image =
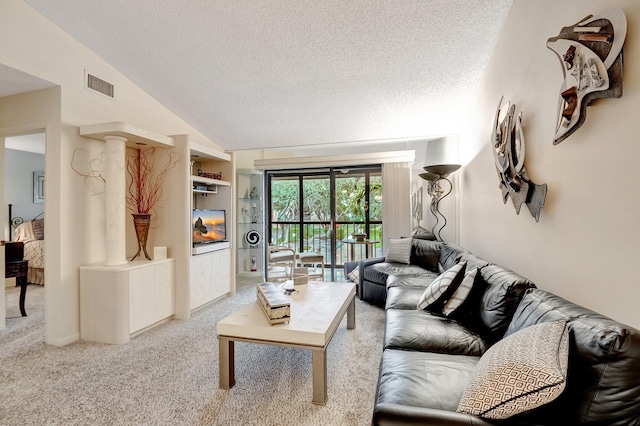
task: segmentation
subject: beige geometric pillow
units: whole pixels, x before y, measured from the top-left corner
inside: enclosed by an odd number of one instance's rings
[[[458,407],[457,412],[493,419],[505,419],[517,414],[539,407],[552,401],[560,395],[565,387],[568,364],[569,333],[566,326],[566,320],[533,325],[508,336],[497,343],[484,353],[477,365],[476,375],[464,393]]]

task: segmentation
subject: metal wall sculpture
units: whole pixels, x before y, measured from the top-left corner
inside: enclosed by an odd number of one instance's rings
[[[622,9],[612,8],[604,11],[595,17],[591,15],[574,25],[562,28],[558,36],[548,39],[547,47],[556,53],[561,62],[564,78],[560,91],[557,126],[554,141],[555,146],[575,132],[586,120],[586,108],[594,99],[611,97],[618,98],[622,96],[622,49],[626,36],[627,27],[626,18]]]
[[[515,104],[511,105],[509,102],[502,108],[503,97],[501,98],[497,109],[492,132],[492,150],[500,182],[499,186],[502,192],[503,201],[506,205],[507,198],[511,198],[517,214],[519,214],[522,204],[526,204],[532,216],[539,222],[540,211],[545,201],[547,190],[547,184],[536,184],[531,181],[524,166],[525,152],[525,142],[522,127],[522,112],[515,116]]]

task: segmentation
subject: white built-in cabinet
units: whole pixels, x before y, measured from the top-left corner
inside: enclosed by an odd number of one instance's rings
[[[188,320],[192,311],[235,291],[235,254],[233,248],[235,229],[234,197],[235,166],[232,155],[210,147],[190,142],[188,135],[163,136],[120,122],[113,122],[80,127],[80,136],[107,142],[107,146],[117,146],[137,149],[141,146],[158,146],[174,152],[180,159],[175,167],[169,171],[163,187],[163,198],[167,200],[158,208],[155,227],[152,227],[147,248],[151,255],[154,247],[167,247],[168,259],[143,259],[129,260],[136,241],[129,212],[115,210],[115,216],[108,207],[124,202],[123,187],[106,191],[107,216],[119,218],[123,220],[114,229],[127,229],[114,238],[107,227],[107,240],[115,242],[116,250],[105,240],[107,262],[80,266],[80,339],[115,344],[128,342],[131,337],[172,318]],[[191,242],[193,208],[223,209],[227,211],[227,244],[216,244],[215,250],[196,254]],[[211,179],[193,172],[199,168],[206,172],[222,172],[222,179]],[[106,161],[115,166],[123,163],[110,152]],[[116,179],[123,179],[124,169],[115,167]],[[209,187],[203,191],[193,189],[195,182]]]
[[[192,256],[191,263],[191,292],[190,297],[191,309],[195,309],[206,304],[211,301],[225,295],[231,291],[229,266],[230,262],[230,249],[226,249]]]
[[[117,344],[128,342],[131,336],[174,315],[175,311],[175,259],[152,261],[135,260],[123,266],[88,265],[80,267],[80,280],[81,284],[80,301],[81,339],[106,343]]]

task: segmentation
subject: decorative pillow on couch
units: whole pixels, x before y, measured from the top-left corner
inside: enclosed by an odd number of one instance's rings
[[[423,292],[417,305],[417,310],[422,310],[426,309],[439,312],[443,303],[450,298],[460,284],[464,276],[466,262],[462,262],[455,265],[438,276]]]
[[[412,238],[402,238],[400,239],[388,239],[388,245],[389,249],[384,262],[391,263],[395,263],[410,264]]]
[[[493,419],[505,419],[541,406],[552,401],[560,395],[565,388],[568,365],[569,332],[565,320],[537,324],[523,329],[499,341],[485,352],[478,362],[476,374],[463,394],[457,412]]]
[[[442,313],[446,316],[450,316],[463,305],[472,293],[472,291],[478,279],[480,279],[479,268],[475,268],[465,273],[463,280],[443,306]]]
[[[354,283],[358,284],[359,280],[359,267],[357,267],[354,269],[349,273],[348,272],[347,278]]]

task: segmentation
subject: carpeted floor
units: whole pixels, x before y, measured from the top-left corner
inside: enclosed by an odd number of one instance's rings
[[[236,386],[229,391],[218,388],[218,344],[215,331],[216,322],[234,311],[238,306],[255,300],[255,287],[250,285],[239,288],[235,296],[221,300],[194,313],[189,321],[170,321],[136,337],[124,345],[110,345],[81,341],[64,347],[44,345],[43,287],[30,285],[27,292],[27,318],[21,318],[18,308],[18,288],[7,288],[7,328],[0,332],[0,425],[266,425],[369,425],[371,420],[384,328],[384,311],[356,299],[356,330],[347,330],[344,318],[327,349],[328,403],[324,406],[312,405],[311,351],[243,343],[236,343]]]

